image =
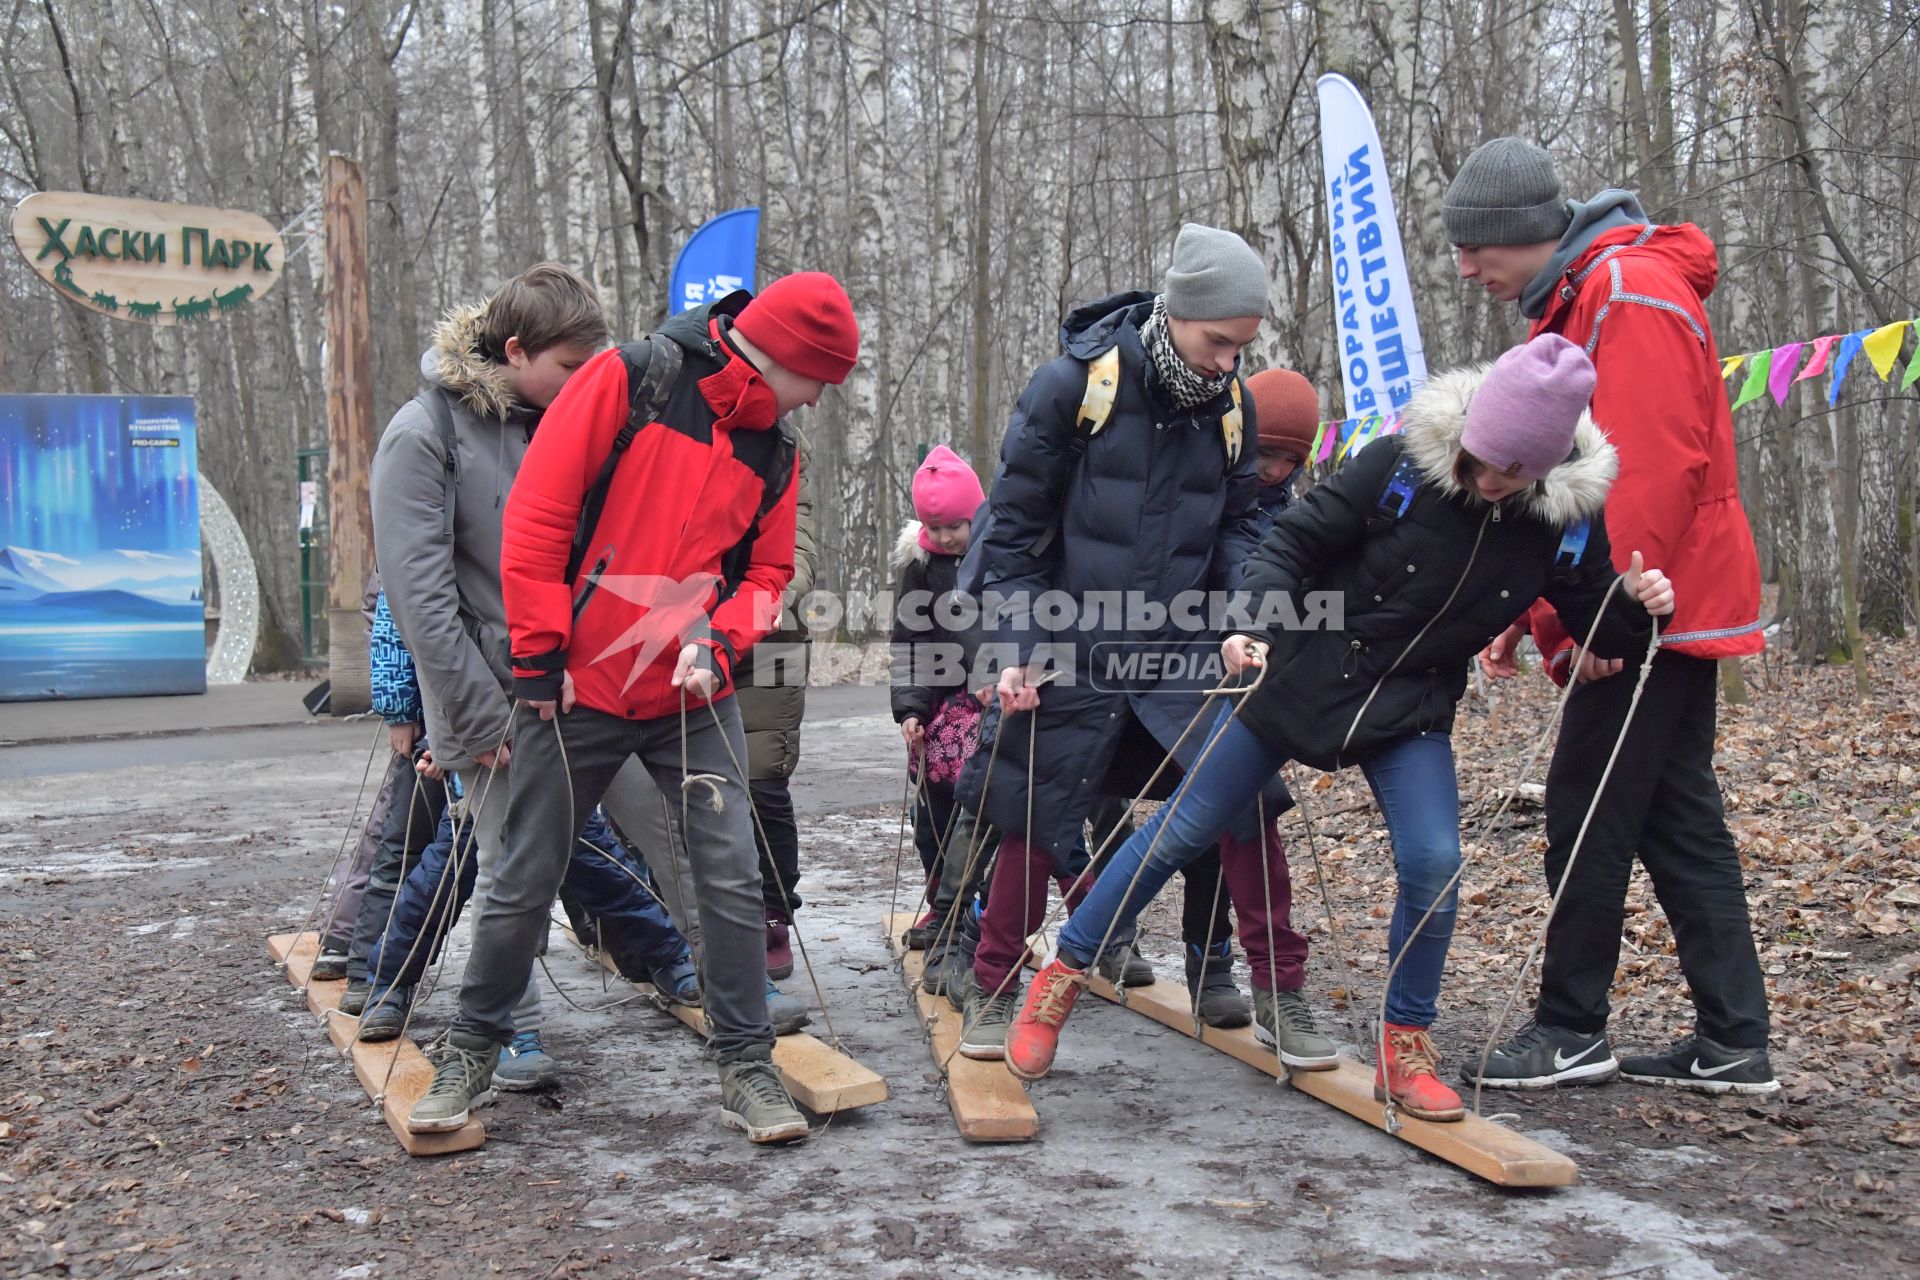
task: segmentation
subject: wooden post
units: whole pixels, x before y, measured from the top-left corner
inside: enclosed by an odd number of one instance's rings
[[[374,559],[368,476],[374,447],[373,380],[368,284],[366,184],[360,164],[334,152],[326,158],[324,174],[324,317],[326,341],[326,384],[329,431],[328,471],[329,535],[328,621],[331,709],[337,716],[369,710],[371,698],[367,634],[360,603]]]

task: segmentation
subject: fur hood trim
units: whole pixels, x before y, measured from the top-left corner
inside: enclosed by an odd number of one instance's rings
[[[468,410],[481,419],[504,420],[518,402],[506,381],[502,367],[487,358],[480,350],[480,335],[486,309],[485,304],[466,304],[449,309],[434,328],[431,346],[423,364],[426,375],[460,400]]]
[[[1450,497],[1464,493],[1473,504],[1484,502],[1474,490],[1461,488],[1453,473],[1460,453],[1467,406],[1492,365],[1483,364],[1436,375],[1415,395],[1404,410],[1403,450],[1416,462],[1425,480]],[[1589,412],[1583,412],[1575,431],[1573,454],[1518,497],[1522,511],[1560,529],[1599,514],[1618,471],[1617,453]]]
[[[909,519],[901,528],[889,557],[889,563],[896,572],[903,569],[910,562],[927,563],[931,554],[918,542],[923,523],[915,519]]]

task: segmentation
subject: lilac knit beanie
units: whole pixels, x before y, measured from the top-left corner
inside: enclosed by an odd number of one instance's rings
[[[1487,372],[1466,408],[1461,448],[1502,473],[1532,480],[1543,479],[1572,453],[1576,428],[1590,403],[1595,385],[1594,366],[1581,348],[1559,335],[1547,333],[1502,354]]]

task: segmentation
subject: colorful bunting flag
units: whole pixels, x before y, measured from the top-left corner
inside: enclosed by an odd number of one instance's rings
[[[1326,424],[1326,429],[1321,449],[1315,460],[1321,463],[1326,463],[1332,459],[1338,440],[1340,432],[1340,425],[1339,420],[1330,420]]]
[[[1883,381],[1887,379],[1901,348],[1909,321],[1902,320],[1885,325],[1875,330],[1864,339],[1863,348],[1877,374]]]
[[[1844,378],[1852,361],[1862,350],[1864,339],[1869,331],[1862,330],[1845,335],[1841,341],[1838,354],[1835,358],[1829,396],[1829,406],[1836,404]]]
[[[1329,425],[1325,420],[1318,424],[1316,433],[1306,455],[1306,459],[1310,462],[1316,460],[1319,456],[1322,444]]]
[[[1763,351],[1750,354],[1747,376],[1732,406],[1736,410],[1758,398],[1767,391],[1773,352]]]
[[[1800,355],[1806,344],[1802,342],[1791,342],[1774,349],[1771,355],[1767,387],[1777,405],[1782,406],[1790,388]]]
[[[1920,344],[1917,344],[1914,355],[1910,360],[1902,378],[1900,386],[1903,391],[1913,386],[1920,381]],[[1916,326],[1920,328],[1920,321],[1916,321]]]
[[[1723,381],[1729,379],[1745,360],[1747,356],[1743,354],[1727,357],[1722,360],[1722,375]]]
[[[1810,379],[1826,371],[1834,344],[1839,340],[1840,335],[1826,335],[1813,340],[1814,351],[1806,365],[1794,380],[1796,383]]]

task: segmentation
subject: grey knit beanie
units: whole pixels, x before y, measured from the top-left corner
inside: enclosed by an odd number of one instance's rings
[[[1467,157],[1444,197],[1443,215],[1450,242],[1456,245],[1518,245],[1560,240],[1570,224],[1572,215],[1560,188],[1551,157],[1544,149],[1515,137],[1500,137],[1482,144]]]
[[[1188,223],[1181,228],[1174,245],[1171,267],[1164,278],[1163,289],[1168,314],[1176,319],[1213,320],[1266,315],[1268,303],[1268,273],[1262,259],[1241,237],[1229,231]]]

